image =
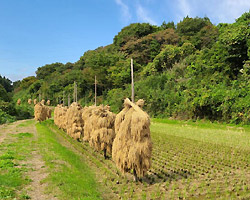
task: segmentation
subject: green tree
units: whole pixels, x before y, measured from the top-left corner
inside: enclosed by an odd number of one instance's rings
[[[157,31],[160,29],[156,26],[151,25],[148,23],[133,23],[135,24],[130,24],[130,25],[123,28],[114,38],[114,45],[118,47],[122,47],[123,46],[129,41],[134,41],[142,37]]]
[[[192,43],[197,49],[201,49],[201,47],[206,46],[207,46],[215,41],[218,34],[216,27],[215,28],[207,17],[201,18],[197,17],[195,18],[191,18],[187,16],[182,21],[177,24],[177,32],[181,37],[183,42],[188,41]]]
[[[7,92],[4,87],[0,84],[0,100],[7,102],[10,101],[10,97],[9,97]]]
[[[13,90],[12,81],[5,77],[2,77],[0,74],[0,85],[2,85],[5,89],[7,92],[11,92]]]
[[[168,69],[171,69],[175,63],[179,62],[182,57],[183,53],[181,47],[179,47],[171,45],[166,45],[166,47],[154,58],[153,62],[148,64],[146,68],[144,69],[144,73],[148,73],[151,74],[157,72],[162,72]]]
[[[126,43],[121,49],[121,51],[126,53],[127,57],[131,57],[138,63],[142,65],[146,65],[148,62],[152,62],[155,56],[159,54],[161,50],[166,44],[170,44],[175,45],[178,43],[179,39],[178,35],[176,34],[174,29],[168,29],[166,30],[158,31],[158,32],[150,34],[134,41],[135,40],[132,40]]]
[[[36,77],[32,76],[25,78],[21,81],[20,87],[23,89],[26,89],[30,87],[31,85],[37,81]]]
[[[61,63],[52,63],[54,64],[49,64],[38,68],[36,72],[36,75],[37,79],[43,79],[48,76],[52,73],[56,71],[57,69],[61,69],[59,68],[63,66],[63,64]]]
[[[167,29],[171,28],[172,29],[176,29],[175,25],[173,21],[171,22],[166,23],[164,20],[161,26],[162,29]]]

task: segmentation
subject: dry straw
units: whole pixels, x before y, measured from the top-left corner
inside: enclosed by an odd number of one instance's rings
[[[92,146],[95,150],[100,151],[104,151],[104,156],[106,160],[107,157],[106,153],[112,154],[112,147],[113,141],[115,137],[114,123],[115,121],[115,114],[111,112],[109,106],[105,106],[101,105],[101,106],[96,107],[96,109],[92,110],[92,115],[90,118],[91,124],[92,122],[92,133],[91,131],[89,142],[91,147]]]
[[[34,110],[35,120],[40,122],[46,120],[48,117],[48,108],[41,103],[39,103],[35,105]]]
[[[50,106],[50,100],[47,100],[46,104],[49,106]]]
[[[63,131],[67,130],[67,126],[66,128],[67,122],[66,115],[68,108],[61,105],[60,104],[58,108],[57,121],[58,119],[57,123],[58,123],[57,125],[59,128],[65,130]]]
[[[45,101],[44,99],[40,102],[44,105],[45,105]]]
[[[35,100],[33,102],[35,106],[37,103],[37,99],[33,99]]]
[[[83,127],[84,125],[82,117],[82,108],[78,103],[74,102],[75,103],[72,103],[67,111],[66,115],[65,116],[66,126],[67,134],[71,137],[77,140],[80,140],[83,136]]]
[[[31,105],[32,104],[32,100],[30,99],[28,99],[28,104]]]
[[[46,107],[47,115],[47,119],[50,119],[51,118],[52,110],[52,109],[47,106]]]
[[[83,141],[88,141],[90,140],[90,136],[93,130],[94,125],[95,125],[92,119],[93,112],[95,109],[99,109],[95,106],[91,106],[87,107],[84,107],[82,113],[82,117],[84,124],[84,132]]]
[[[139,100],[136,104],[132,103],[129,99],[125,99],[124,104],[124,109],[116,116],[115,123],[116,136],[114,140],[112,153],[112,157],[118,168],[124,173],[133,170],[134,174],[136,180],[140,177],[144,176],[150,167],[151,163],[152,143],[150,133],[150,119],[147,113],[140,108],[143,106],[144,102],[143,100]]]
[[[22,104],[21,103],[21,99],[18,99],[17,102],[18,105]]]
[[[69,108],[65,107],[61,106],[63,105],[59,105],[55,108],[54,115],[54,123],[61,129],[66,130],[66,126],[67,122],[66,117],[67,109]]]
[[[54,121],[55,125],[59,127],[59,114],[61,106],[62,105],[57,105],[54,110]]]

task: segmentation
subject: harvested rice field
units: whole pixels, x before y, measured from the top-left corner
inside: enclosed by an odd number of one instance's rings
[[[250,199],[250,128],[199,122],[186,122],[170,120],[163,120],[153,119],[151,125],[151,135],[153,144],[152,161],[152,166],[145,177],[138,182],[133,179],[132,172],[124,175],[118,170],[111,158],[105,160],[102,152],[95,151],[87,142],[79,142],[70,137],[66,133],[55,126],[52,120],[48,120],[41,123],[36,123],[32,120],[21,122],[17,125],[9,124],[0,127],[1,149],[0,161],[5,162],[8,157],[14,164],[15,168],[22,169],[19,176],[23,178],[18,186],[11,186],[12,190],[1,180],[0,185],[0,199],[25,199],[29,198],[36,199],[36,188],[34,182],[41,185],[40,199],[165,199]],[[15,145],[22,145],[26,156],[35,163],[28,162],[18,154]],[[0,168],[0,178],[7,171],[11,171],[11,169]],[[29,137],[15,137],[20,133],[29,132]],[[32,180],[36,173],[45,175],[36,180]],[[6,196],[8,189],[12,192],[10,196]],[[12,157],[5,156],[10,153]]]

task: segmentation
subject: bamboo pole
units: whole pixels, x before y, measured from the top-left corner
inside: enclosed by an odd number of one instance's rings
[[[131,97],[133,104],[134,102],[134,83],[133,68],[133,60],[131,57]]]

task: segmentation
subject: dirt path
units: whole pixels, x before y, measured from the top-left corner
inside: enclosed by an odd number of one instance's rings
[[[8,134],[29,133],[33,134],[34,135],[33,140],[34,140],[33,151],[31,151],[31,156],[29,160],[24,161],[23,160],[21,164],[26,164],[29,169],[26,174],[32,181],[30,183],[25,189],[26,190],[29,197],[34,200],[49,200],[58,199],[50,195],[46,194],[45,191],[47,184],[42,181],[48,176],[47,169],[41,155],[39,153],[39,148],[37,144],[38,138],[37,132],[36,130],[35,123],[31,123],[30,124],[31,120],[23,120],[7,125],[1,125],[0,128],[0,145],[8,135]]]
[[[18,128],[19,130],[18,126],[24,122],[25,122],[25,120],[22,120],[15,122],[11,124],[6,124],[0,125],[0,145],[3,142],[7,135],[8,134],[14,134],[19,132]]]

